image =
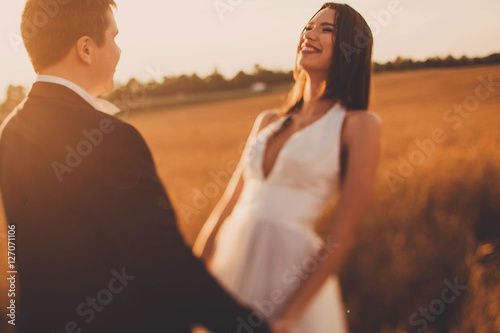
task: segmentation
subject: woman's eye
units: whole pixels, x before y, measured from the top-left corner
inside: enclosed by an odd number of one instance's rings
[[[312,28],[307,26],[307,27],[304,28],[305,32],[306,31],[312,30]]]
[[[334,30],[329,28],[325,28],[324,30],[323,28],[323,32],[332,32],[333,34]]]

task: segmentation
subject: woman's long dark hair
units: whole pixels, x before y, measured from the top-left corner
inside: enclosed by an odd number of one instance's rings
[[[332,61],[328,73],[325,87],[320,99],[329,99],[339,101],[349,110],[367,110],[369,102],[371,73],[372,69],[372,60],[373,36],[370,28],[362,16],[355,10],[347,4],[325,3],[313,17],[323,9],[335,9],[334,22],[337,26],[334,43]],[[300,70],[296,61],[294,72],[295,83],[283,108],[283,114],[288,113],[302,106],[306,78],[305,73]],[[297,57],[300,49],[298,44]]]

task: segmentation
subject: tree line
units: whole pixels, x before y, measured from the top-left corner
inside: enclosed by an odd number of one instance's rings
[[[458,67],[474,65],[483,65],[500,63],[500,53],[494,53],[485,57],[477,57],[471,58],[464,56],[456,58],[450,55],[444,58],[436,57],[432,57],[422,61],[415,61],[409,58],[397,57],[394,61],[390,61],[383,64],[375,63],[374,68],[375,73],[391,71],[396,71],[411,70],[431,68],[452,67]]]
[[[268,89],[277,86],[287,85],[293,83],[293,71],[274,71],[263,68],[259,65],[255,65],[253,72],[249,73],[240,70],[234,77],[227,79],[215,69],[213,73],[203,78],[196,74],[164,77],[162,82],[141,82],[134,78],[130,79],[128,83],[115,89],[104,97],[112,102],[123,100],[132,96],[140,96],[146,94],[150,98],[159,98],[183,95],[206,94],[218,92],[250,89],[258,84]],[[495,53],[488,56],[471,58],[464,56],[457,58],[450,55],[444,58],[434,57],[419,61],[408,58],[397,57],[394,61],[390,61],[382,64],[374,62],[374,73],[432,68],[495,64],[500,63],[500,53]],[[8,85],[5,101],[0,106],[0,122],[25,98],[27,90],[21,86]]]
[[[125,99],[131,95],[135,95],[139,98],[147,92],[148,97],[167,97],[169,96],[210,93],[224,91],[239,90],[250,89],[254,84],[263,83],[268,87],[287,84],[293,81],[293,71],[273,71],[262,68],[260,65],[255,65],[253,73],[239,72],[231,79],[226,79],[216,68],[213,73],[203,78],[200,77],[195,73],[191,75],[169,76],[163,78],[163,82],[140,82],[134,78],[129,80],[127,84],[118,88],[106,95],[106,99],[113,101],[117,101]]]

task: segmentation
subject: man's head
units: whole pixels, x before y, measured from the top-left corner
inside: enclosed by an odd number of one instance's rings
[[[114,0],[27,0],[22,16],[21,31],[24,43],[35,71],[38,74],[58,74],[75,82],[94,95],[99,95],[113,88],[113,75],[120,56],[120,50],[113,40],[118,31],[111,7],[116,7]]]

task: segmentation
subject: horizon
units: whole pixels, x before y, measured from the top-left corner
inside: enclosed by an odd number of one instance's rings
[[[261,0],[232,1],[222,0],[210,0],[185,3],[173,3],[156,0],[145,0],[139,8],[153,8],[144,15],[137,16],[138,3],[118,0],[115,15],[120,31],[116,41],[122,50],[122,56],[115,75],[116,87],[125,84],[133,77],[142,83],[147,76],[157,80],[165,76],[172,76],[196,74],[201,77],[209,76],[216,68],[226,78],[234,77],[239,71],[252,72],[255,65],[274,71],[288,71],[293,69],[296,46],[301,29],[325,1],[275,0],[271,3]],[[494,0],[479,0],[473,7],[464,0],[445,0],[439,3],[427,0],[417,2],[410,0],[381,0],[371,1],[355,0],[346,2],[363,15],[371,27],[375,40],[373,62],[384,63],[400,57],[417,61],[435,57],[483,57],[499,51],[499,46],[494,43],[496,31],[500,31],[500,3]],[[19,27],[21,14],[25,2],[13,2],[0,20],[1,52],[0,100],[4,100],[8,84],[30,87],[36,76],[20,39]]]

